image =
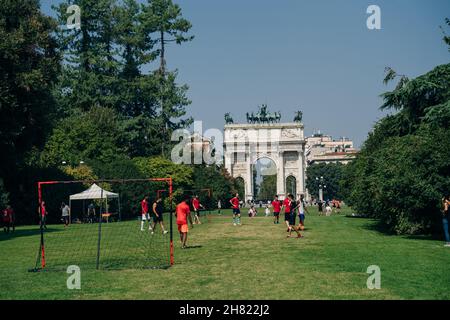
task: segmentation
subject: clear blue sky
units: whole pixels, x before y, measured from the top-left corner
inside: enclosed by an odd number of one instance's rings
[[[194,41],[180,46],[173,44],[168,49],[167,61],[169,69],[179,69],[179,81],[190,86],[189,97],[193,102],[188,111],[196,120],[203,120],[203,128],[223,128],[224,122],[223,116],[226,111],[230,111],[236,121],[245,121],[245,112],[256,111],[259,104],[268,103],[270,111],[282,111],[282,121],[291,121],[296,110],[303,110],[306,134],[311,134],[315,128],[336,138],[343,136],[352,138],[358,146],[363,142],[375,121],[384,115],[378,108],[382,103],[379,95],[392,87],[385,87],[382,82],[385,66],[391,66],[399,73],[414,77],[431,70],[434,66],[449,62],[450,54],[443,42],[439,26],[444,24],[444,17],[450,17],[450,0],[444,0],[283,0],[278,1],[258,0],[175,0],[182,8],[183,14],[193,25]],[[367,15],[366,10],[371,3],[381,7],[381,30],[368,30],[366,26]],[[42,9],[45,13],[53,15],[50,6],[62,0],[41,0]]]

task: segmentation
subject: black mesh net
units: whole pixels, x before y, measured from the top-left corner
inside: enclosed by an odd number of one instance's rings
[[[165,268],[170,266],[170,248],[171,230],[170,223],[171,209],[169,193],[161,194],[161,213],[159,217],[152,213],[153,204],[156,200],[157,190],[169,187],[166,181],[132,180],[126,180],[114,181],[110,180],[96,183],[84,183],[76,182],[41,185],[42,205],[38,209],[38,213],[43,235],[43,250],[40,244],[34,270],[39,270],[45,261],[44,270],[66,270],[68,266],[75,265],[81,268],[115,269],[138,268]],[[142,214],[142,201],[146,198],[148,214]]]

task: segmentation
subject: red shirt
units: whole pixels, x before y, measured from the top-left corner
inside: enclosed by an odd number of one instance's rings
[[[141,201],[142,214],[147,214],[148,212],[148,203],[145,199]]]
[[[196,198],[195,197],[192,201],[193,208],[196,210],[198,210],[200,207],[200,203],[198,199]]]
[[[291,200],[287,198],[285,200],[284,198],[283,204],[285,207],[285,213],[290,213],[291,211]]]
[[[234,209],[238,209],[239,207],[239,198],[237,197],[235,197],[231,199],[231,202]]]
[[[180,225],[187,224],[187,217],[190,213],[190,209],[188,204],[184,202],[183,202],[179,204],[178,204],[176,208],[177,224]]]
[[[41,205],[41,216],[43,217],[47,214],[46,211],[45,205]]]
[[[275,212],[279,213],[281,208],[281,204],[279,200],[274,200],[273,202],[272,200],[273,212]]]
[[[12,222],[13,210],[11,209],[6,209],[4,210],[3,211],[3,221],[6,222]]]

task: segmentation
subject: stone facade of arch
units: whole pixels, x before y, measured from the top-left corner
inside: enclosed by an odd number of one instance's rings
[[[282,200],[286,195],[286,178],[291,175],[296,178],[296,183],[297,197],[305,193],[305,149],[304,128],[301,123],[276,123],[274,124],[229,124],[224,126],[224,154],[225,166],[229,173],[234,177],[243,177],[245,184],[245,200],[254,200],[252,175],[253,167],[258,159],[266,157],[274,161],[277,168],[277,193]]]

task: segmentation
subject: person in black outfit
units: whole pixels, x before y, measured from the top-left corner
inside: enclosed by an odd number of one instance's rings
[[[152,229],[153,229],[151,233],[153,234],[157,224],[159,223],[160,226],[163,234],[167,234],[169,232],[164,228],[163,221],[163,205],[162,200],[159,196],[153,204],[152,211],[151,215],[153,219],[153,224]]]

